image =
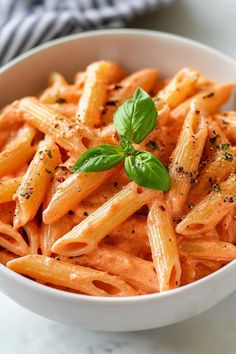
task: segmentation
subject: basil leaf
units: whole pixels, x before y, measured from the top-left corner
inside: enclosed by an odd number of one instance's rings
[[[78,160],[73,167],[72,170],[74,172],[80,171],[81,172],[93,172],[104,171],[110,169],[115,166],[124,158],[124,154],[121,148],[119,147],[107,144],[105,144],[92,148],[86,151]]]
[[[130,142],[139,143],[143,141],[143,140],[156,126],[157,111],[154,103],[152,99],[145,91],[138,87],[132,99],[125,101],[117,110],[114,115],[114,125],[116,130],[120,136],[125,136]]]
[[[137,184],[141,186],[153,189],[168,191],[170,188],[170,181],[169,177],[168,172],[164,166],[154,155],[150,153],[145,151],[141,151],[140,153],[135,156],[130,156],[125,159],[125,164],[124,164],[127,176]]]

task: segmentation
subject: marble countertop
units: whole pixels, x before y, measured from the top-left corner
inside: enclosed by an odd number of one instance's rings
[[[144,332],[132,333],[102,333],[80,330],[67,327],[42,318],[22,308],[0,293],[0,354],[7,354],[119,354],[222,354],[234,354],[236,350],[235,336],[236,332],[236,292],[218,305],[199,316],[176,325],[168,327]],[[235,34],[236,24],[235,20],[236,4],[235,0],[176,0],[174,4],[151,14],[144,18],[140,18],[130,23],[130,27],[155,29],[175,33],[195,39],[222,51],[236,59],[236,47]]]

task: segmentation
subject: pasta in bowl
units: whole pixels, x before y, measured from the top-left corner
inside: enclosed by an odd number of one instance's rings
[[[121,297],[125,300],[146,297],[151,302],[158,292],[167,301],[179,291],[190,289],[193,283],[200,284],[210,274],[223,273],[229,263],[236,258],[235,213],[236,194],[235,183],[235,168],[236,162],[234,129],[236,118],[236,111],[221,108],[229,99],[235,87],[235,82],[222,83],[204,74],[196,67],[184,66],[171,75],[166,76],[158,66],[150,66],[127,72],[126,68],[118,61],[102,58],[79,68],[70,82],[61,72],[51,72],[47,86],[37,95],[20,97],[2,108],[0,116],[1,137],[0,168],[1,179],[0,188],[0,262],[11,270],[39,282],[40,290],[52,296],[69,296],[82,302],[99,295],[105,299]],[[148,327],[140,324],[137,329]]]

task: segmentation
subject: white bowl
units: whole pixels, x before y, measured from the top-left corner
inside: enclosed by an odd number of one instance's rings
[[[57,70],[63,73],[67,78],[71,79],[76,71],[83,68],[92,61],[99,59],[110,59],[120,63],[130,72],[145,67],[158,67],[163,76],[170,76],[184,66],[194,66],[210,77],[223,81],[233,81],[236,77],[236,62],[230,59],[216,51],[195,42],[172,35],[162,33],[139,30],[110,30],[92,32],[85,34],[72,36],[48,43],[23,55],[0,70],[0,107],[18,98],[36,93],[45,86],[49,72]],[[45,317],[66,324],[91,329],[111,331],[131,331],[148,329],[160,327],[175,323],[201,313],[217,303],[230,294],[236,289],[236,260],[215,273],[190,285],[164,293],[125,298],[100,298],[68,293],[43,286],[19,275],[0,265],[0,285],[1,291],[20,304],[30,310]]]

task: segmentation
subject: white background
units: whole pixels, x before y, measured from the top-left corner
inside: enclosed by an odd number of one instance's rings
[[[232,354],[236,353],[236,293],[220,304],[201,315],[177,325],[150,331],[136,333],[116,334],[98,333],[69,328],[42,318],[27,311],[0,294],[0,354],[124,354]],[[137,19],[130,24],[131,27],[149,28],[178,34],[195,39],[218,49],[236,59],[236,0],[177,0],[174,4],[142,18]]]

